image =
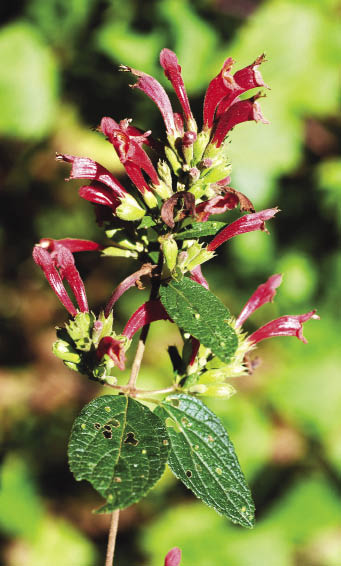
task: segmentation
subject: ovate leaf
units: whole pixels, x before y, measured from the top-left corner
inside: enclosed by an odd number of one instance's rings
[[[181,282],[170,282],[167,286],[160,287],[160,294],[161,300],[167,312],[174,322],[181,328],[196,338],[205,346],[211,349],[213,353],[226,363],[229,362],[238,345],[238,339],[236,333],[228,323],[231,317],[228,310],[217,297],[204,287],[188,278],[184,278]]]
[[[186,239],[196,239],[201,237],[215,235],[218,231],[227,226],[227,224],[223,222],[213,221],[208,221],[204,222],[200,222],[194,223],[185,230],[175,235],[175,238],[179,240]]]
[[[182,394],[168,396],[156,409],[155,414],[165,422],[171,445],[168,462],[173,472],[198,498],[221,514],[229,518],[235,523],[248,527],[252,527],[254,523],[254,506],[250,491],[247,485],[232,444],[227,433],[218,417],[213,413],[197,398]]]
[[[118,508],[124,508],[138,501],[145,496],[163,473],[167,459],[169,445],[167,432],[161,420],[145,406],[129,397],[106,395],[94,400],[84,407],[74,423],[71,434],[68,451],[70,468],[77,481],[85,479],[107,500],[107,504],[99,512],[109,512]]]

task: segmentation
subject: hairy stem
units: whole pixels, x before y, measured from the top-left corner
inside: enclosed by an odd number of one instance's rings
[[[133,393],[134,391],[134,396],[139,397],[143,397],[147,395],[156,395],[168,393],[171,393],[177,390],[175,385],[169,387],[160,389],[153,390],[149,390],[141,389],[134,388]],[[129,385],[115,385],[107,383],[105,384],[110,387],[120,391],[124,393],[130,392],[131,389]]]
[[[106,557],[105,566],[114,566],[114,556],[116,540],[119,519],[119,515],[120,509],[116,509],[112,514],[110,527],[108,541]]]

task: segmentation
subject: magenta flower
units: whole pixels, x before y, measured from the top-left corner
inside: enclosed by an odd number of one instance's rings
[[[170,320],[168,315],[160,300],[150,300],[139,307],[135,312],[130,318],[127,323],[123,331],[123,335],[127,336],[130,340],[136,332],[144,326],[158,320]]]
[[[204,103],[204,128],[211,129],[213,125],[215,113],[219,109],[220,114],[231,106],[238,96],[251,89],[260,86],[266,86],[257,67],[265,60],[265,56],[261,55],[254,63],[238,71],[232,76],[230,71],[234,63],[232,58],[226,59],[220,72],[210,83],[206,92]]]
[[[137,88],[146,94],[150,98],[151,98],[158,107],[162,115],[166,128],[167,134],[173,137],[177,134],[177,129],[171,104],[168,96],[165,90],[159,82],[154,77],[130,67],[122,65],[119,67],[124,71],[128,71],[138,77],[138,82],[133,85],[129,85],[133,88]]]
[[[237,328],[243,325],[245,321],[255,310],[259,308],[266,303],[272,301],[276,293],[276,290],[282,282],[282,275],[276,274],[270,277],[264,284],[259,285],[255,292],[251,296],[242,310],[236,322],[236,326]]]
[[[304,343],[308,343],[306,339],[303,335],[303,323],[312,318],[315,319],[321,318],[316,314],[316,309],[305,314],[299,315],[291,315],[283,316],[268,323],[260,328],[248,337],[248,340],[254,344],[268,338],[280,336],[295,336]]]
[[[178,60],[174,52],[164,47],[160,54],[160,63],[164,70],[165,75],[171,83],[175,91],[182,108],[187,126],[189,130],[194,129],[196,132],[196,124],[191,111],[184,83],[181,74],[181,67],[178,63]]]
[[[120,340],[115,339],[109,336],[104,336],[100,341],[96,353],[98,359],[101,360],[104,355],[108,355],[112,359],[114,363],[120,370],[124,370],[125,366],[126,358],[124,348],[124,342]]]
[[[278,211],[277,207],[270,209],[266,209],[257,213],[253,213],[244,216],[238,219],[219,232],[207,246],[207,251],[213,251],[222,244],[233,237],[245,233],[258,230],[265,231],[265,221],[270,220]]]
[[[238,124],[247,121],[251,121],[269,123],[263,116],[257,100],[260,96],[259,94],[251,98],[243,101],[238,101],[233,104],[224,112],[220,116],[217,121],[217,123],[211,143],[213,143],[218,149],[224,141],[227,134]]]
[[[165,558],[164,565],[165,566],[179,566],[181,559],[181,550],[177,547],[173,547],[167,554]]]
[[[34,246],[33,257],[35,263],[41,267],[49,283],[56,295],[71,315],[76,317],[77,311],[70,299],[62,281],[65,278],[70,286],[81,312],[89,312],[84,284],[75,265],[73,256],[70,249],[56,240],[45,239],[39,244]]]

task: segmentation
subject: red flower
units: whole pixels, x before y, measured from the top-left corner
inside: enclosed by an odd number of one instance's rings
[[[162,115],[166,128],[167,134],[171,136],[175,136],[177,132],[172,107],[168,96],[165,90],[162,86],[156,79],[149,75],[133,68],[121,65],[121,70],[125,71],[129,71],[138,77],[138,82],[133,85],[129,85],[133,88],[137,88],[151,98],[158,107]]]
[[[170,319],[160,300],[150,300],[139,307],[135,312],[130,318],[127,323],[123,331],[124,335],[131,339],[138,330],[144,326],[158,320],[170,320]]]
[[[261,55],[254,63],[238,71],[232,76],[230,71],[234,63],[232,58],[226,59],[220,72],[210,83],[206,92],[204,103],[204,126],[208,129],[212,128],[214,119],[215,112],[219,110],[220,114],[229,108],[239,95],[253,88],[260,86],[266,86],[257,67],[265,60],[265,56]]]
[[[308,343],[303,334],[303,323],[312,318],[315,319],[321,318],[316,314],[316,309],[305,314],[299,315],[291,315],[283,316],[268,323],[260,328],[247,338],[250,342],[255,343],[268,338],[280,336],[295,336],[304,343]]]
[[[282,275],[278,274],[274,274],[263,284],[259,285],[255,292],[252,295],[242,310],[236,322],[236,326],[237,328],[243,325],[245,321],[255,310],[259,308],[266,303],[272,301],[276,293],[276,290],[282,282]]]
[[[219,232],[207,246],[207,251],[213,251],[222,244],[233,237],[241,234],[257,230],[265,231],[265,222],[274,216],[278,211],[277,207],[270,209],[266,209],[257,213],[253,213],[244,216],[238,219]]]
[[[45,239],[39,244],[34,247],[33,254],[33,258],[36,264],[40,266],[54,292],[65,307],[72,316],[76,316],[77,312],[68,295],[62,282],[64,276],[73,292],[81,312],[89,312],[84,284],[75,265],[73,256],[70,249],[56,240]]]
[[[151,274],[152,270],[157,266],[149,263],[143,265],[140,269],[129,276],[122,281],[117,287],[108,302],[105,308],[104,312],[107,319],[114,305],[119,298],[130,288],[134,286],[140,282],[140,278],[144,275]]]
[[[97,350],[96,354],[98,359],[101,360],[105,354],[109,356],[113,361],[115,365],[121,370],[125,370],[125,365],[126,359],[124,349],[124,342],[113,338],[109,336],[104,336],[100,341]]]
[[[252,202],[242,193],[230,187],[222,188],[223,193],[212,198],[197,205],[195,209],[198,221],[203,222],[207,221],[210,216],[214,214],[221,214],[228,210],[231,210],[240,205],[240,210],[254,212],[254,208]],[[220,183],[216,183],[218,189]]]
[[[181,74],[181,68],[175,53],[165,47],[160,54],[160,63],[164,70],[166,76],[171,83],[175,91],[183,110],[186,123],[189,130],[196,129],[196,124],[191,111],[185,87]]]
[[[217,121],[217,123],[211,143],[215,145],[218,149],[220,147],[229,131],[233,129],[238,124],[247,121],[253,121],[267,123],[268,122],[263,116],[257,100],[260,96],[259,94],[251,98],[243,101],[238,101],[233,104],[224,112],[220,116]]]

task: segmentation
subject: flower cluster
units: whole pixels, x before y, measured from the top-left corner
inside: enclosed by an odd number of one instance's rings
[[[187,276],[208,289],[208,284],[201,271],[201,265],[210,260],[221,245],[232,238],[244,233],[258,230],[265,231],[265,223],[275,216],[279,209],[271,208],[256,212],[252,203],[245,195],[230,186],[231,166],[226,155],[226,140],[233,127],[248,121],[267,123],[262,114],[259,103],[262,91],[245,98],[245,93],[256,88],[266,89],[259,68],[266,58],[262,54],[252,64],[233,73],[234,60],[227,58],[218,74],[210,83],[204,98],[202,127],[200,131],[192,112],[176,55],[168,49],[162,49],[160,63],[177,96],[181,112],[175,111],[163,86],[154,78],[136,69],[122,66],[123,71],[132,73],[137,80],[132,86],[147,95],[159,107],[165,126],[165,137],[160,140],[132,125],[130,118],[118,122],[109,117],[102,118],[99,129],[111,145],[125,169],[131,184],[125,186],[100,164],[86,157],[58,154],[56,159],[71,164],[70,179],[84,179],[90,182],[79,189],[79,196],[94,205],[97,219],[111,242],[107,247],[91,241],[74,239],[43,239],[34,247],[33,259],[42,269],[54,292],[73,318],[65,329],[59,329],[54,351],[69,367],[102,381],[113,382],[113,368],[124,369],[126,351],[134,334],[144,326],[160,319],[172,321],[160,301],[158,291],[160,284]],[[247,372],[247,356],[259,341],[276,336],[296,336],[304,342],[302,324],[311,318],[318,318],[314,310],[303,315],[284,316],[270,322],[248,336],[241,329],[244,322],[258,308],[272,300],[281,281],[281,275],[273,275],[255,291],[236,320],[228,321],[238,336],[238,347],[230,363],[224,364],[193,337],[183,334],[185,344],[176,385],[191,393],[229,397],[234,390],[225,380]],[[73,254],[84,251],[99,251],[106,256],[133,258],[139,262],[139,268],[117,286],[98,318],[89,311],[84,285],[75,264]],[[152,286],[152,296],[129,319],[121,335],[114,333],[112,312],[118,298],[132,286],[141,287],[141,277],[150,278]],[[245,215],[215,231],[210,217],[239,207]],[[62,281],[67,280],[77,305],[73,303]]]

